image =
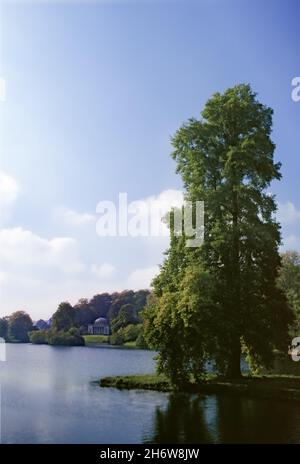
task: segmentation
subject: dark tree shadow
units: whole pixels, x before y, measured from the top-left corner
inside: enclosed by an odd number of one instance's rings
[[[208,429],[206,418],[204,412],[204,399],[198,396],[179,394],[171,394],[169,398],[167,407],[163,409],[159,407],[156,410],[154,420],[153,431],[151,437],[144,438],[143,443],[211,443],[213,440],[211,434]]]

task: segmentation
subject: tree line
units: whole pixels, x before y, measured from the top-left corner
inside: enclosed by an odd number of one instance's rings
[[[107,319],[111,329],[110,343],[115,344],[122,344],[128,341],[137,341],[141,347],[144,343],[142,335],[141,313],[145,306],[149,292],[148,290],[140,290],[138,291],[126,290],[122,292],[106,293],[94,295],[90,300],[86,299],[81,299],[73,306],[68,302],[61,302],[49,321],[39,320],[34,324],[30,316],[24,311],[18,311],[7,317],[0,319],[0,336],[9,342],[30,342],[38,344],[63,345],[84,345],[83,335],[87,334],[88,325],[94,322],[97,318],[102,317]]]
[[[147,290],[141,290],[136,292],[128,291],[113,294],[105,293],[95,295],[92,299],[82,299],[74,306],[67,302],[62,302],[48,323],[41,319],[34,324],[30,316],[24,311],[16,311],[11,315],[0,319],[0,336],[8,342],[32,342],[38,344],[48,343],[54,345],[64,344],[69,345],[83,345],[82,335],[87,333],[87,326],[99,317],[106,317],[110,323],[111,331],[110,343],[120,345],[129,341],[136,341],[137,346],[144,347],[152,347],[151,342],[153,335],[154,326],[150,325],[153,306],[156,299],[155,293],[151,293]],[[292,250],[281,254],[281,265],[276,284],[286,297],[293,314],[293,321],[289,328],[289,339],[300,335],[300,256],[298,252]]]

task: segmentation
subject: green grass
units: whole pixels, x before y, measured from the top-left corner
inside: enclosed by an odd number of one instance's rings
[[[86,345],[92,344],[96,344],[109,343],[109,336],[105,335],[85,335],[83,336]]]
[[[137,348],[136,342],[134,341],[128,341],[130,342],[126,342],[122,345],[125,347],[130,348]]]
[[[295,400],[300,400],[300,376],[295,376],[279,375],[273,376],[269,375],[265,376],[244,376],[239,379],[228,379],[210,375],[202,382],[198,384],[192,382],[185,386],[181,391],[209,394],[229,394],[252,397]],[[121,389],[139,389],[163,391],[174,391],[174,388],[165,376],[153,374],[147,375],[121,376],[101,378],[100,383],[100,387],[115,387]]]
[[[153,375],[140,375],[105,377],[100,380],[100,385],[103,387],[114,387],[122,389],[142,389],[164,391],[170,391],[172,388],[167,378],[161,375],[151,374]]]

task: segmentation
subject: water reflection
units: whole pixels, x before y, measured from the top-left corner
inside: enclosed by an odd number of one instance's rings
[[[202,396],[177,394],[169,396],[167,407],[157,407],[155,413],[152,434],[143,438],[143,443],[271,443],[300,443],[300,411],[295,402],[251,399],[243,397],[223,396]]]
[[[112,388],[100,388],[97,381],[100,376],[145,373],[153,371],[155,367],[153,359],[154,353],[140,350],[115,350],[103,348],[71,347],[58,348],[46,346],[40,346],[9,344],[7,348],[7,362],[1,363],[0,380],[2,387],[2,443],[210,443],[237,443],[241,442],[266,443],[300,443],[300,408],[297,402],[266,400],[220,396],[179,395],[157,392],[137,390],[123,391]]]
[[[212,442],[213,439],[208,427],[207,414],[204,400],[198,396],[179,394],[169,395],[168,406],[164,409],[157,407],[155,413],[153,437],[144,437],[144,443],[189,443]]]

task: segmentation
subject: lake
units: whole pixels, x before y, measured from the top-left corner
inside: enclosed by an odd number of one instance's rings
[[[154,371],[155,365],[152,352],[143,350],[129,350],[106,347],[97,348],[87,347],[55,347],[24,344],[7,344],[7,362],[0,362],[2,431],[1,431],[2,443],[181,443],[206,443],[255,442],[300,443],[300,408],[298,403],[289,401],[263,400],[212,395],[208,396],[176,394],[146,391],[121,391],[111,388],[100,388],[96,383],[101,376],[146,373]]]

